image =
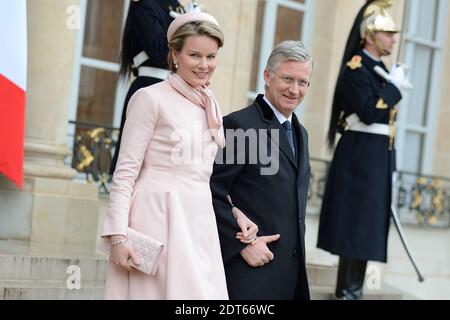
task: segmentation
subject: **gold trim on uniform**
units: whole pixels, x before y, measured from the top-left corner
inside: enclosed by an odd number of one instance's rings
[[[379,109],[387,109],[388,107],[388,106],[381,97],[380,99],[379,97],[378,103],[377,101],[376,108]]]
[[[346,63],[347,66],[352,70],[354,70],[362,67],[362,66],[361,62],[362,58],[360,55],[354,55],[351,60]]]
[[[394,107],[390,110],[389,115],[389,142],[388,149],[390,152],[393,148],[393,145],[394,139],[396,135],[397,131],[397,127],[395,123],[396,116],[398,112],[398,109]]]

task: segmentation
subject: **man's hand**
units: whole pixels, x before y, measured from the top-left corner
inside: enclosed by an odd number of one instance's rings
[[[242,257],[246,262],[249,265],[253,267],[261,267],[273,260],[274,256],[272,252],[268,249],[267,244],[276,241],[280,238],[280,234],[275,235],[258,237],[258,241],[253,245],[248,245],[243,249],[242,249],[240,253]]]
[[[412,85],[410,81],[408,80],[407,75],[409,68],[407,65],[403,64],[393,64],[392,68],[390,73],[391,81],[395,86],[401,90],[408,90],[412,89]]]

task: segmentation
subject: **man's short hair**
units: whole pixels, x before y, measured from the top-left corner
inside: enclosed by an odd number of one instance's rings
[[[302,41],[287,40],[278,44],[273,50],[270,55],[266,65],[266,70],[271,72],[275,72],[278,67],[280,63],[287,61],[310,62],[311,72],[313,67],[313,62],[311,57],[308,51],[304,45]]]

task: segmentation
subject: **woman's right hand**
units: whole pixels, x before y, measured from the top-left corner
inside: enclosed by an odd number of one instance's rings
[[[242,243],[254,245],[258,239],[257,234],[258,230],[258,226],[244,214],[241,210],[236,207],[233,207],[232,211],[238,225],[241,231],[236,233],[236,238],[242,242]]]
[[[238,208],[234,206],[231,198],[228,194],[226,197],[232,208],[232,212],[235,219],[241,231],[236,233],[236,239],[240,240],[242,243],[254,245],[258,239],[257,234],[258,230],[258,226],[251,220]]]
[[[128,259],[131,258],[134,264],[138,266],[140,262],[133,250],[127,241],[116,245],[111,245],[110,252],[110,260],[117,265],[129,271],[133,270],[132,269],[128,262]],[[111,244],[117,241],[126,239],[126,237],[121,235],[115,235],[110,237]]]

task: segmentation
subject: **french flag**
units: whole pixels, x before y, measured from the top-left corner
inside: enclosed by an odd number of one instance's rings
[[[1,46],[0,53],[0,173],[16,184],[22,190],[23,184],[24,140],[26,92],[27,64],[27,29],[26,0],[0,0],[0,42]]]

